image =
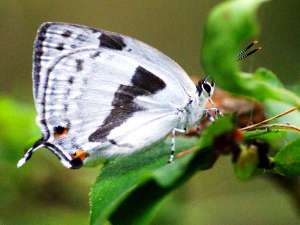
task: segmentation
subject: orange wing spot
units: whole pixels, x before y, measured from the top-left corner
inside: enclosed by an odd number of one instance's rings
[[[79,149],[77,150],[72,154],[72,158],[74,159],[78,159],[78,158],[83,161],[85,159],[90,155],[85,151],[81,149]]]
[[[59,126],[58,126],[54,128],[54,137],[57,138],[62,138],[66,136],[68,132],[69,129],[65,127]]]

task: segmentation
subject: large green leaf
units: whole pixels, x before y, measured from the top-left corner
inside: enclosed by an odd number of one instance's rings
[[[216,7],[209,17],[205,29],[202,53],[202,62],[205,72],[215,80],[218,86],[233,93],[254,98],[260,101],[265,101],[271,99],[288,103],[291,105],[300,106],[300,98],[294,93],[286,89],[272,72],[262,68],[256,70],[253,74],[240,71],[237,59],[237,55],[241,49],[241,45],[248,42],[256,36],[258,32],[258,28],[255,16],[257,7],[265,0],[247,0],[243,1],[237,0],[228,1]]]
[[[233,126],[230,118],[224,117],[217,121],[205,130],[199,141],[193,138],[177,138],[177,144],[176,151],[180,152],[193,146],[197,145],[201,148],[197,153],[193,153],[177,159],[171,164],[167,164],[167,160],[169,155],[170,144],[169,140],[160,143],[150,148],[136,154],[126,157],[117,158],[111,161],[104,166],[98,178],[90,193],[91,213],[91,224],[101,224],[108,219],[113,224],[147,224],[155,211],[156,206],[163,198],[167,194],[185,181],[197,171],[210,168],[216,160],[216,155],[212,148],[213,138],[217,136],[232,130]]]
[[[278,172],[284,175],[291,176],[299,176],[300,172],[300,138],[296,140],[291,142],[278,152],[274,158],[275,168]]]

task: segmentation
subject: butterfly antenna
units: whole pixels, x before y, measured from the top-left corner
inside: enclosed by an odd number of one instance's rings
[[[253,46],[259,43],[258,42],[257,40],[253,40],[249,45],[240,51],[239,55],[243,54]]]
[[[17,168],[19,168],[23,166],[31,157],[34,152],[39,149],[43,147],[44,147],[44,141],[42,137],[41,139],[40,139],[34,143],[32,147],[28,150],[25,153],[23,157],[19,160],[17,164]]]
[[[255,40],[251,42],[248,46],[241,50],[239,54],[238,55],[237,59],[239,60],[243,60],[256,52],[261,50],[263,48],[260,46],[256,48],[251,50],[252,51],[247,51],[249,50],[255,45],[259,43],[257,42],[259,41]]]
[[[247,53],[245,57],[247,57],[255,53],[256,52],[261,50],[262,48],[263,47],[259,47],[257,48],[256,48],[251,51]]]

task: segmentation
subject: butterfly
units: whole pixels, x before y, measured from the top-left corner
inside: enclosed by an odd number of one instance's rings
[[[214,91],[214,83],[206,79],[202,79],[195,85],[184,70],[170,58],[154,48],[133,38],[120,34],[80,25],[52,22],[48,22],[41,25],[38,31],[34,46],[33,61],[33,93],[36,110],[38,115],[36,119],[43,137],[36,141],[18,162],[17,166],[21,167],[31,157],[34,152],[43,147],[47,148],[58,157],[63,166],[74,169],[79,168],[86,163],[101,158],[107,158],[113,156],[131,154],[157,142],[172,133],[172,144],[169,162],[173,162],[175,149],[175,136],[177,132],[183,133],[198,123],[205,114],[206,110],[205,105],[210,101]]]

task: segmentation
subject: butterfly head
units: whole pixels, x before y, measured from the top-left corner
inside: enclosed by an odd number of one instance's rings
[[[200,80],[196,86],[197,90],[199,96],[203,95],[205,97],[210,99],[214,92],[215,82],[211,80],[210,82],[209,80],[206,76],[204,79]]]

